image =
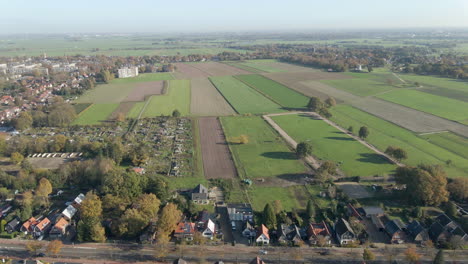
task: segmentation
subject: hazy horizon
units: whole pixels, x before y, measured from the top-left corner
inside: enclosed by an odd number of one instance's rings
[[[363,0],[358,2],[342,0],[317,1],[313,0],[267,1],[263,0],[253,1],[239,0],[234,3],[229,3],[211,0],[191,1],[183,0],[176,2],[153,1],[145,0],[132,2],[119,0],[115,1],[81,1],[77,4],[55,0],[30,2],[25,0],[2,2],[3,15],[0,19],[0,34],[26,34],[97,33],[176,33],[205,32],[304,31],[335,30],[335,31],[385,29],[468,28],[468,20],[465,15],[468,11],[468,1],[462,0],[417,0],[409,1],[399,0],[382,2]]]

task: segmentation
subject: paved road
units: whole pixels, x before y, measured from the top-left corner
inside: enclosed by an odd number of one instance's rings
[[[88,243],[77,245],[65,245],[60,254],[60,258],[40,258],[46,261],[51,262],[108,263],[122,263],[153,262],[157,261],[154,257],[155,251],[150,245],[122,244],[117,245],[109,244],[98,244]],[[362,248],[311,248],[307,247],[301,248],[271,247],[267,248],[268,254],[260,256],[268,263],[362,263]],[[172,245],[168,256],[163,261],[167,263],[180,257],[193,262],[202,259],[208,261],[208,263],[222,260],[226,263],[248,263],[258,255],[260,247],[233,246],[185,246],[181,249],[177,249]],[[0,257],[6,257],[25,258],[29,255],[25,250],[23,241],[0,240]],[[390,256],[394,259],[404,259],[403,253],[406,249],[406,245],[397,245],[393,246],[389,245],[389,249],[371,249],[376,255],[377,259],[382,261],[387,260]],[[468,259],[468,251],[458,250],[460,251],[447,251],[445,256],[447,261],[456,261],[453,263],[462,263],[462,260]],[[432,260],[437,251],[433,249],[421,249],[417,248],[418,252],[422,255],[424,260]],[[323,252],[328,252],[328,255],[322,255]]]

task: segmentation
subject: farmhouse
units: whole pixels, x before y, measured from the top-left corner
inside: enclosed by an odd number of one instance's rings
[[[413,242],[421,244],[421,243],[426,241],[429,240],[429,235],[427,231],[417,220],[413,220],[407,227],[406,231],[407,231],[408,236]]]
[[[135,77],[139,75],[138,68],[139,67],[127,67],[119,69],[118,70],[118,78],[124,78]]]
[[[202,231],[202,236],[207,238],[209,239],[213,239],[214,236],[216,231],[215,224],[211,219],[207,219],[209,220],[206,222],[204,227]]]
[[[336,239],[339,241],[340,245],[345,245],[353,243],[357,240],[357,236],[353,230],[350,225],[345,219],[341,218],[335,223],[334,227],[335,231]]]
[[[209,204],[209,201],[208,190],[206,187],[201,184],[198,184],[192,192],[191,197],[192,201],[197,204]]]
[[[189,222],[183,221],[185,222],[180,222],[174,232],[174,237],[178,239],[179,240],[185,240],[189,241],[193,240],[193,237],[195,233],[195,223]]]
[[[405,242],[405,234],[403,230],[405,227],[402,222],[398,219],[393,220],[389,221],[385,224],[385,229],[386,233],[390,236],[390,243],[392,243],[401,244]]]
[[[316,245],[321,243],[321,239],[324,244],[329,245],[331,244],[331,234],[327,225],[323,220],[321,223],[310,223],[308,228],[307,231],[307,238],[310,244],[312,245]]]
[[[35,237],[40,237],[44,235],[50,226],[51,222],[47,217],[46,217],[33,226],[33,233]]]
[[[258,229],[257,231],[257,235],[255,241],[257,244],[258,245],[268,245],[270,241],[269,231],[267,227],[262,224]]]
[[[293,245],[297,245],[303,241],[300,229],[295,224],[291,225],[281,224],[279,228],[280,234],[278,241],[279,243],[286,244],[290,243]]]
[[[63,217],[59,219],[52,228],[49,233],[49,237],[52,238],[59,238],[65,235],[67,227],[69,226],[69,222]]]

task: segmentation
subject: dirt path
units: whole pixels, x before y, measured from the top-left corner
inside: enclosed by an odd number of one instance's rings
[[[285,113],[281,113],[264,115],[263,117],[285,140],[289,144],[295,149],[298,143],[293,139],[278,125],[269,117],[276,116],[298,114],[303,114],[311,116],[317,118],[321,119],[330,125],[334,127],[350,137],[354,139],[360,143],[374,152],[387,158],[390,162],[395,164],[401,167],[406,165],[399,162],[378,149],[364,140],[350,133],[346,130],[339,126],[333,122],[325,118],[314,112],[289,112]],[[315,170],[321,165],[317,160],[310,156],[306,156],[306,160]]]
[[[393,75],[403,83],[406,84],[406,81],[400,78],[396,73],[392,72]]]

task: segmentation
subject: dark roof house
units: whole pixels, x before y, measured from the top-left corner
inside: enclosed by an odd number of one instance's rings
[[[319,244],[321,237],[323,237],[325,244],[330,244],[331,242],[331,234],[327,225],[323,220],[321,223],[310,223],[308,228],[307,231],[307,238],[310,244],[314,245]]]
[[[14,217],[11,221],[7,223],[5,227],[5,231],[8,233],[12,233],[18,230],[21,225],[21,221],[18,217]]]
[[[341,218],[335,223],[335,224],[334,228],[336,237],[340,244],[340,245],[344,245],[352,243],[356,241],[357,240],[357,236],[353,230],[350,225],[345,219]]]
[[[468,236],[458,224],[453,221],[445,214],[441,214],[435,219],[434,223],[430,226],[429,231],[429,235],[432,240],[437,243],[449,240],[453,236],[460,236],[464,241],[468,241]]]
[[[419,243],[429,240],[429,236],[427,231],[417,220],[413,220],[406,228],[407,233],[409,238],[414,242]]]
[[[295,225],[291,225],[281,224],[278,230],[279,230],[280,233],[278,238],[278,242],[286,244],[291,243],[294,245],[298,245],[296,244],[303,242],[300,230],[300,228]]]
[[[201,184],[198,184],[193,190],[191,195],[191,199],[194,203],[201,204],[207,204],[209,203],[209,199],[208,190],[206,187]]]
[[[397,243],[399,244],[404,243],[405,238],[405,234],[403,230],[405,227],[399,219],[395,219],[395,220],[388,221],[385,225],[385,230],[390,237],[390,242],[393,243]]]

